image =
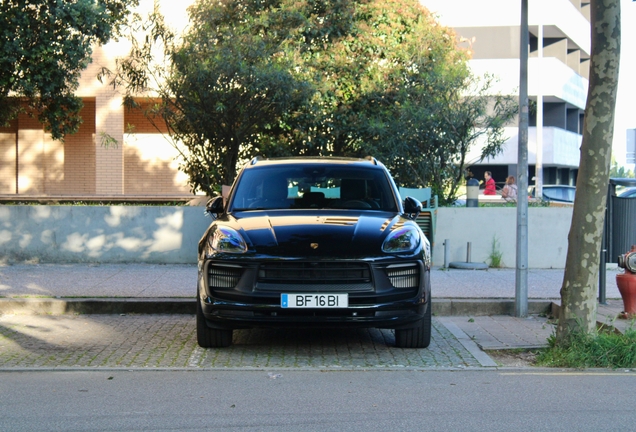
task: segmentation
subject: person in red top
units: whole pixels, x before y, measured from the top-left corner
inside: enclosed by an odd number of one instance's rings
[[[490,171],[485,171],[484,175],[485,181],[485,186],[484,195],[496,195],[496,189],[495,180],[493,179]]]

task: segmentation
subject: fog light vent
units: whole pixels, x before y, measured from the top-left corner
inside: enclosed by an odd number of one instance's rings
[[[215,265],[210,265],[208,268],[208,283],[211,288],[234,288],[238,283],[243,273],[243,269],[239,267],[235,267]]]
[[[386,268],[387,275],[392,285],[396,288],[413,288],[419,286],[420,273],[418,263],[411,263],[413,264],[393,265]]]

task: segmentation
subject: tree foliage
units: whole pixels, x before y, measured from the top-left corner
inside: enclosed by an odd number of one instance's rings
[[[305,32],[302,56],[308,77],[316,83],[318,92],[307,118],[299,118],[305,123],[296,129],[301,130],[303,139],[288,143],[287,150],[294,154],[309,154],[351,156],[373,155],[385,162],[399,185],[410,187],[432,187],[442,203],[453,201],[463,177],[466,153],[477,139],[483,138],[482,160],[499,152],[504,141],[502,126],[516,114],[516,106],[510,98],[487,94],[493,79],[485,76],[483,80],[471,75],[468,68],[466,52],[458,48],[455,34],[435,21],[434,17],[416,1],[394,0],[353,3],[345,1],[310,2],[309,27]]]
[[[183,169],[189,176],[192,189],[211,193],[216,184],[232,182],[238,162],[260,154],[269,157],[295,155],[375,156],[388,165],[399,184],[406,186],[432,186],[443,201],[452,199],[462,178],[466,152],[478,137],[485,143],[483,156],[493,156],[502,149],[502,126],[515,112],[510,100],[487,95],[490,80],[477,85],[467,67],[467,54],[458,48],[455,33],[439,25],[416,0],[267,0],[200,0],[190,9],[191,25],[181,38],[164,25],[161,15],[155,12],[143,29],[151,36],[136,43],[131,55],[121,61],[112,81],[127,88],[130,97],[152,90],[161,98],[150,114],[165,120],[174,137],[185,145]],[[153,61],[158,40],[170,66]]]
[[[611,178],[635,178],[635,172],[623,166],[619,166],[612,155],[612,159],[609,176]]]
[[[0,5],[0,125],[5,125],[24,109],[34,112],[56,140],[76,131],[81,121],[78,114],[82,106],[81,99],[73,95],[78,86],[80,74],[90,61],[93,43],[105,43],[115,35],[131,7],[137,4],[137,0],[75,0],[71,1],[53,0],[3,0]]]

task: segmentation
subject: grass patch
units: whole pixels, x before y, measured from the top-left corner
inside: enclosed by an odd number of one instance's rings
[[[500,244],[496,236],[493,236],[490,253],[488,258],[490,262],[489,266],[494,268],[498,268],[502,267],[502,262],[503,252],[499,248]]]
[[[556,338],[554,334],[548,338],[549,348],[540,352],[536,359],[536,366],[579,368],[636,368],[636,329],[629,329],[623,334],[602,330],[596,334],[589,334],[581,332],[574,332],[566,342],[560,346],[556,345]]]

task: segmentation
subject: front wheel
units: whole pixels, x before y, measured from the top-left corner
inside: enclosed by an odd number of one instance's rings
[[[202,307],[199,299],[197,297],[196,325],[197,323],[197,341],[200,347],[205,348],[221,348],[230,346],[232,342],[233,330],[215,329],[208,327],[206,320],[203,314]]]
[[[405,329],[396,329],[395,331],[396,347],[401,348],[426,348],[430,345],[431,333],[431,312],[432,306],[429,300],[425,314],[416,327]]]

